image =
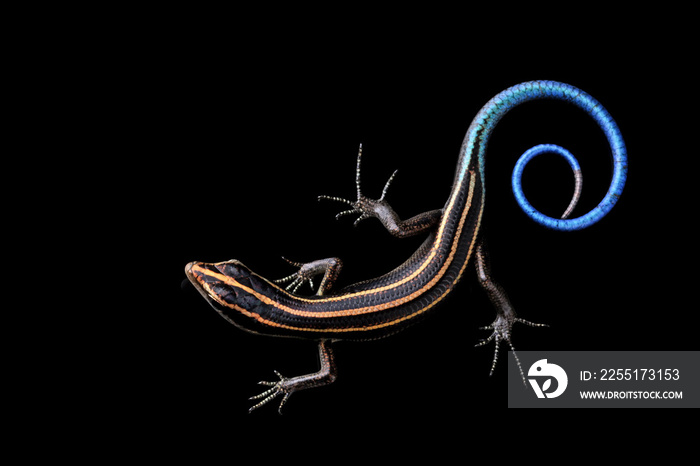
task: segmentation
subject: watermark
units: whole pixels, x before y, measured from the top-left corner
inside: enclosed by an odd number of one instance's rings
[[[542,359],[532,364],[527,376],[534,377],[528,379],[538,398],[555,398],[561,395],[565,390],[568,385],[568,377],[565,371],[559,365],[548,363],[546,359]],[[550,392],[548,390],[552,385],[552,380],[556,380],[556,389]],[[538,378],[544,379],[541,387],[539,384]]]
[[[518,351],[523,369],[527,369],[524,381],[513,356],[509,354],[508,369],[508,406],[515,408],[606,408],[650,408],[654,407],[669,408],[700,408],[700,351],[621,351],[589,351],[585,352],[567,351]]]

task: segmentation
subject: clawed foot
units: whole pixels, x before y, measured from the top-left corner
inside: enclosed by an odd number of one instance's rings
[[[330,290],[342,267],[342,261],[338,258],[328,258],[314,261],[307,263],[300,263],[289,260],[283,257],[283,259],[295,267],[299,267],[298,271],[284,278],[273,281],[277,284],[281,284],[289,283],[286,290],[296,293],[300,286],[307,282],[311,285],[312,292],[314,289],[313,277],[321,274],[322,278],[316,294],[320,296],[326,293]]]
[[[545,324],[533,323],[523,319],[510,315],[504,316],[499,313],[495,321],[490,325],[485,327],[481,327],[482,330],[493,330],[492,334],[487,338],[474,345],[477,347],[485,345],[495,339],[495,347],[494,356],[489,376],[492,375],[495,369],[497,363],[500,344],[501,341],[506,341],[512,351],[520,372],[523,383],[527,386],[525,377],[521,365],[511,341],[512,328],[514,323],[519,322],[534,327],[549,327]]]
[[[354,214],[360,215],[354,222],[355,227],[363,220],[377,215],[377,211],[386,204],[385,197],[389,187],[395,177],[397,170],[393,173],[385,185],[380,198],[375,200],[366,197],[361,193],[360,180],[360,172],[362,149],[362,145],[360,144],[357,161],[356,174],[356,187],[357,197],[356,201],[347,200],[342,198],[322,195],[317,197],[319,200],[324,199],[345,203],[353,208],[341,212],[336,215],[336,220],[344,216]]]
[[[300,263],[288,260],[284,257],[281,258],[295,267],[299,267],[299,270],[291,275],[274,281],[277,284],[283,284],[291,282],[285,289],[288,291],[292,288],[291,292],[296,293],[300,286],[307,282],[309,282],[312,292],[314,289],[313,276],[319,273],[317,267],[315,267],[315,263]]]
[[[297,391],[327,385],[335,381],[337,374],[334,359],[329,340],[319,340],[318,345],[320,368],[319,372],[299,376],[291,378],[286,378],[276,371],[274,372],[280,380],[275,382],[267,381],[260,381],[259,385],[271,387],[260,394],[249,398],[254,401],[261,400],[249,409],[249,413],[263,406],[281,395],[282,399],[278,408],[278,413],[282,414],[282,408],[285,404],[293,392]]]
[[[249,413],[263,406],[283,394],[283,397],[278,408],[278,414],[282,414],[282,408],[288,399],[294,391],[291,387],[288,379],[281,375],[278,371],[274,371],[280,380],[276,382],[266,381],[261,381],[257,384],[272,387],[258,395],[248,398],[252,401],[261,399],[262,400],[249,409]]]

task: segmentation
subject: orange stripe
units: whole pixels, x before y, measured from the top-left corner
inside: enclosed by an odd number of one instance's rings
[[[375,330],[392,326],[404,321],[411,319],[429,310],[441,301],[449,293],[450,289],[446,289],[444,293],[426,307],[419,309],[415,312],[390,321],[370,326],[342,328],[332,328],[322,329],[303,327],[296,327],[268,320],[258,314],[249,312],[235,305],[230,305],[219,300],[216,301],[243,312],[247,316],[253,318],[264,325],[295,331],[305,332],[328,333],[342,333],[366,331]],[[469,258],[473,249],[475,236],[469,250]]]
[[[343,328],[336,328],[320,329],[304,327],[296,327],[268,320],[258,314],[250,312],[239,306],[225,302],[218,298],[209,287],[208,284],[202,283],[202,285],[217,302],[227,307],[235,309],[248,317],[252,318],[264,325],[274,327],[295,331],[308,332],[318,332],[345,333],[350,332],[374,330],[391,326],[412,318],[425,312],[442,300],[449,290],[447,290],[431,304],[419,310],[412,314],[404,316],[394,320],[371,326]]]
[[[354,316],[384,310],[411,301],[436,284],[442,277],[451,263],[456,251],[466,217],[470,211],[475,183],[475,173],[470,170],[469,194],[452,245],[450,253],[442,268],[434,278],[422,288],[408,296],[375,306],[371,306],[355,309],[326,312],[319,312],[298,310],[285,306],[263,294],[241,284],[231,277],[204,269],[196,265],[192,267],[202,273],[215,278],[227,284],[241,289],[254,296],[262,302],[275,307],[284,312],[303,317],[324,318]],[[434,246],[427,260],[412,274],[407,278],[387,286],[343,296],[327,298],[323,301],[335,301],[391,289],[410,280],[427,267],[437,253],[438,246]],[[208,290],[210,295],[220,304],[241,311],[246,315],[268,325],[295,330],[322,331],[335,331],[292,327],[268,321],[257,314],[249,312],[234,304],[230,304],[218,298],[212,291]],[[470,246],[467,258],[455,282],[461,277],[473,250],[475,235]],[[394,324],[419,314],[432,307],[433,303],[425,309],[421,310],[409,316],[405,316],[392,322]],[[483,210],[483,202],[479,206],[480,210],[477,225],[478,230]],[[437,236],[441,238],[446,222],[442,222]],[[457,196],[454,196],[446,212],[453,206]],[[320,301],[295,298],[304,301],[317,303]],[[381,327],[362,327],[368,330]],[[355,331],[346,329],[339,329],[337,331]],[[392,323],[385,323],[381,326],[389,325]],[[436,302],[443,298],[441,296]]]
[[[370,306],[361,308],[328,312],[319,312],[298,310],[281,304],[265,295],[241,284],[231,277],[218,273],[209,271],[196,266],[201,272],[213,277],[229,285],[237,287],[254,296],[262,302],[276,307],[284,312],[303,317],[322,318],[353,316],[384,310],[409,301],[422,294],[441,279],[453,258],[466,216],[471,206],[474,186],[473,182],[469,184],[470,189],[466,205],[457,230],[450,253],[444,265],[435,277],[422,288],[408,296],[376,306]],[[439,245],[434,245],[427,259],[419,268],[406,278],[385,286],[369,290],[336,297],[329,297],[323,300],[329,302],[343,300],[390,290],[407,282],[414,278],[426,268],[436,256]],[[291,296],[295,299],[304,302],[318,303],[320,300],[312,300]],[[440,237],[444,227],[443,223],[437,236]],[[454,206],[456,195],[449,206]]]

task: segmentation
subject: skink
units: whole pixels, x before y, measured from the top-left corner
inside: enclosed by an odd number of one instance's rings
[[[545,227],[565,231],[586,228],[603,218],[616,203],[624,187],[627,171],[626,147],[617,125],[603,106],[588,94],[570,85],[552,81],[532,81],[513,86],[496,95],[480,110],[469,127],[460,150],[452,191],[443,208],[423,213],[402,221],[384,198],[394,176],[387,181],[380,199],[369,199],[362,194],[360,183],[361,145],[357,160],[355,201],[322,195],[318,198],[342,202],[350,207],[337,216],[358,214],[357,222],[370,217],[378,218],[392,235],[399,237],[427,234],[425,241],[407,261],[387,274],[334,291],[332,285],[342,267],[340,258],[328,258],[304,264],[292,263],[300,269],[295,274],[275,282],[258,275],[237,260],[214,263],[192,262],[186,265],[186,275],[208,302],[227,320],[243,330],[260,334],[310,339],[318,342],[321,369],[315,373],[289,378],[277,373],[279,380],[259,383],[270,388],[251,398],[256,402],[251,411],[281,396],[279,411],[293,392],[334,382],[337,373],[331,345],[334,341],[375,339],[395,333],[418,321],[435,309],[458,283],[468,265],[474,263],[479,282],[487,293],[497,312],[496,320],[486,328],[493,331],[480,345],[494,340],[496,345],[491,371],[495,368],[500,341],[511,344],[513,323],[518,322],[534,326],[540,326],[517,317],[504,290],[492,279],[484,239],[481,234],[485,199],[485,159],[488,141],[498,121],[511,109],[525,102],[538,99],[554,99],[571,103],[583,110],[596,121],[608,140],[613,160],[612,182],[602,201],[591,211],[577,218],[569,219],[581,191],[581,173],[576,159],[566,149],[553,145],[541,145],[527,151],[516,164],[512,181],[516,200],[527,215]],[[524,166],[535,156],[547,151],[566,157],[576,176],[576,188],[572,202],[561,219],[551,218],[537,211],[525,198],[520,181]],[[322,277],[316,295],[304,296],[296,293],[299,286],[317,276]]]

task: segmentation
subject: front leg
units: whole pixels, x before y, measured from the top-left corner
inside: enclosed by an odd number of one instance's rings
[[[357,214],[361,215],[354,222],[355,226],[365,219],[372,217],[378,218],[387,230],[394,236],[402,238],[412,236],[429,230],[435,226],[442,216],[442,210],[438,209],[426,212],[402,221],[385,199],[389,187],[397,172],[395,171],[386,183],[379,199],[370,199],[362,194],[360,184],[360,171],[362,151],[362,145],[360,145],[357,158],[356,177],[356,187],[357,197],[356,202],[337,197],[325,196],[318,196],[319,200],[324,199],[342,202],[353,208],[336,214],[337,219],[346,215]]]
[[[283,257],[284,260],[294,266],[299,267],[298,271],[287,277],[274,281],[278,284],[291,283],[285,288],[288,290],[293,287],[291,292],[295,293],[301,285],[308,281],[313,291],[313,277],[319,275],[323,275],[322,279],[316,294],[322,296],[328,292],[337,278],[342,268],[342,261],[338,258],[328,258],[314,261],[307,263],[300,263],[291,261]]]
[[[275,382],[265,381],[259,382],[259,385],[269,386],[271,388],[256,396],[251,397],[250,400],[262,400],[249,409],[249,413],[268,403],[281,395],[283,396],[278,409],[278,413],[282,414],[282,408],[293,393],[301,390],[323,386],[333,383],[337,377],[337,371],[329,340],[320,340],[318,346],[320,365],[320,370],[317,372],[291,378],[286,378],[276,371],[274,372],[280,380]]]

